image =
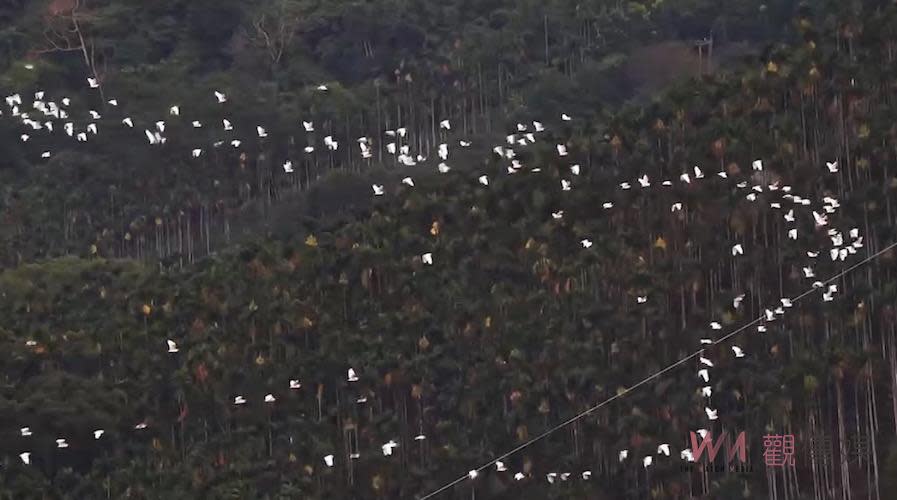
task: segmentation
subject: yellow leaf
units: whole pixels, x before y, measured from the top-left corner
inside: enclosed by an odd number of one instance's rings
[[[150,315],[152,311],[152,307],[150,305],[146,304],[145,303],[142,307],[142,312],[145,316],[149,316]]]
[[[663,249],[665,250],[667,246],[666,242],[660,235],[655,242],[654,245],[657,248]]]
[[[265,359],[260,353],[255,359],[255,363],[258,365],[262,365],[265,363]]]
[[[318,242],[315,236],[314,235],[310,235],[306,238],[305,243],[306,245],[312,247],[316,247],[318,246]]]
[[[772,61],[771,61],[767,64],[766,68],[767,72],[772,73],[776,73],[778,72],[778,68],[777,64]]]
[[[438,221],[434,221],[431,226],[430,233],[434,236],[438,236],[440,232],[440,226]]]

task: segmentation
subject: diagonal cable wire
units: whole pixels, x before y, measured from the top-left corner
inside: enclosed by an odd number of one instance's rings
[[[603,407],[668,372],[701,354],[707,348],[703,348],[656,372],[609,398],[582,412],[571,417],[505,453],[495,458],[464,475],[421,497],[417,500],[426,500],[456,485],[468,478],[471,472],[479,472],[509,456],[547,437],[557,431],[593,413]],[[897,246],[897,240],[884,248],[865,258],[861,261],[843,270],[826,280],[821,282],[823,285],[838,279],[859,267],[875,259],[881,255]],[[762,315],[731,332],[715,341],[710,345],[716,345],[729,339],[764,319],[765,315]],[[821,287],[814,286],[791,300],[792,304],[809,295]]]

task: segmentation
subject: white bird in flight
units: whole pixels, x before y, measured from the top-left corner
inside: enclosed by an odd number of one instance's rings
[[[178,348],[176,344],[173,340],[168,339],[167,341],[168,349],[168,353],[176,353],[178,352]]]
[[[733,344],[732,349],[736,358],[743,358],[745,355],[743,351],[739,346],[734,346]]]
[[[354,369],[353,368],[349,368],[347,374],[347,378],[348,382],[357,382],[359,379]]]

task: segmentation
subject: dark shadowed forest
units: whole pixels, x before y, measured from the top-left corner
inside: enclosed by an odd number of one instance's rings
[[[0,9],[0,323],[0,499],[663,499],[888,500],[897,492],[897,7],[893,0],[443,0],[7,0]],[[738,435],[747,435],[746,470],[705,470],[693,457],[690,435]],[[767,434],[795,436],[795,465],[769,466],[763,444]]]

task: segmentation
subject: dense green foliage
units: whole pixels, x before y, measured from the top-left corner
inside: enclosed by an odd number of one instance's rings
[[[704,36],[720,24],[730,25],[728,39],[755,41],[787,18],[788,2],[774,2],[758,16],[744,16],[743,9],[761,10],[753,1],[717,10],[712,2],[584,2],[454,1],[450,2],[269,0],[262,2],[168,0],[164,2],[85,0],[73,11],[74,0],[60,0],[7,7],[4,16],[21,18],[3,33],[10,54],[0,84],[10,92],[44,91],[54,100],[71,97],[73,122],[84,130],[88,109],[99,110],[101,135],[74,148],[60,139],[4,144],[6,160],[0,168],[0,211],[7,225],[0,233],[0,263],[16,263],[42,256],[86,255],[94,243],[109,257],[169,257],[176,253],[188,261],[225,241],[233,220],[244,216],[247,204],[270,205],[303,190],[332,168],[355,172],[371,168],[350,145],[362,134],[380,145],[388,142],[382,131],[402,125],[409,130],[407,143],[431,157],[439,141],[436,122],[452,118],[460,135],[486,138],[503,133],[505,117],[555,115],[558,109],[582,109],[577,118],[594,126],[623,100],[678,76],[693,76],[698,65],[685,44],[657,45],[673,36]],[[167,147],[155,150],[118,124],[125,115],[147,124],[166,118],[168,107],[177,104],[207,128],[191,132],[188,121],[169,125],[173,132]],[[240,150],[221,150],[192,161],[188,150],[223,138],[209,128],[229,117],[247,146]],[[306,141],[319,143],[324,135],[336,136],[345,147],[335,153],[301,154]],[[159,233],[190,242],[175,250],[157,244]],[[258,124],[270,131],[265,143],[250,144],[247,137]],[[223,109],[212,99],[212,89],[224,90],[233,101]],[[307,137],[296,132],[301,120],[315,121],[318,131]],[[297,175],[285,175],[279,166],[287,157],[297,164]],[[85,78],[98,76],[100,91],[85,88]],[[322,81],[331,84],[326,97],[312,90]],[[45,149],[55,153],[49,161],[39,159]],[[371,161],[396,166],[379,154]],[[690,30],[679,33],[688,13]],[[121,103],[121,109],[106,104],[113,97]],[[650,48],[632,57],[632,48]],[[458,167],[475,160],[457,158]]]
[[[92,2],[86,22],[105,72],[103,92],[153,121],[172,103],[191,103],[190,115],[211,122],[222,118],[208,94],[223,87],[233,99],[230,117],[248,129],[264,122],[272,140],[194,163],[183,155],[198,139],[174,132],[167,148],[152,150],[111,127],[88,145],[58,146],[50,162],[34,162],[36,145],[17,143],[18,129],[4,121],[2,259],[8,266],[0,275],[0,461],[0,498],[410,498],[426,493],[693,352],[715,319],[731,331],[809,286],[801,274],[807,251],[825,247],[829,237],[803,214],[793,243],[768,191],[752,204],[734,184],[780,182],[809,197],[836,196],[842,206],[829,225],[861,229],[866,244],[850,263],[828,261],[824,251],[813,267],[822,280],[895,241],[897,8],[892,2],[818,3],[794,13],[792,34],[771,29],[792,13],[786,4],[760,11],[757,2],[735,2],[724,11],[704,2],[581,2],[532,2],[267,2],[248,8],[243,1]],[[717,364],[712,383],[720,419],[710,425],[691,363],[505,460],[512,475],[491,470],[443,495],[448,498],[580,498],[772,497],[764,474],[682,473],[677,455],[694,428],[746,430],[755,469],[763,470],[759,437],[768,432],[795,433],[802,451],[811,432],[858,433],[874,443],[873,467],[827,463],[777,480],[776,490],[798,489],[790,498],[864,497],[869,483],[885,497],[896,472],[897,353],[895,251],[844,277],[833,303],[808,295],[760,335],[751,328],[734,339],[749,355],[736,360],[726,343],[707,351]],[[342,141],[406,123],[421,150],[463,136],[479,143],[443,177],[415,172],[415,188],[392,182],[388,193],[330,219],[335,196],[370,197],[369,184],[349,175],[396,180],[406,167],[348,157],[310,159],[311,174],[298,181],[278,169],[304,116],[341,132]],[[696,35],[692,26],[785,39],[745,65],[676,85],[647,102],[618,108],[604,104],[624,58],[648,36]],[[62,96],[85,79],[84,61],[58,52],[37,57],[33,72],[19,58],[39,40],[45,12],[21,2],[0,15],[23,20],[4,32],[11,60],[4,80],[13,88],[44,88]],[[505,120],[544,119],[547,137],[521,158],[543,172],[507,175],[487,145],[503,139]],[[282,220],[289,238],[253,238],[234,246],[194,227],[236,225],[257,210]],[[255,23],[290,19],[298,24],[280,59],[248,31]],[[619,191],[617,184],[647,173],[655,183],[691,170],[703,167],[709,179],[654,191]],[[583,171],[568,193],[558,188],[570,169],[558,161],[552,142],[566,144]],[[593,481],[544,482],[545,473],[593,471]],[[677,452],[646,469],[639,462],[666,442]],[[328,187],[308,180],[333,169],[344,171]],[[437,130],[433,121],[446,117],[460,125],[450,133]],[[379,448],[392,438],[401,444],[389,458]],[[332,87],[326,98],[309,90],[323,80]],[[473,82],[496,82],[501,71],[505,83],[487,91]],[[543,39],[545,20],[551,21],[547,64]],[[830,175],[824,162],[838,160],[841,171]],[[750,170],[756,157],[767,164],[762,174]],[[745,256],[731,257],[734,242],[744,244]],[[96,95],[80,89],[83,110]],[[531,476],[518,484],[511,476],[521,469]],[[633,460],[619,463],[620,449],[629,449]],[[347,382],[347,369],[358,370],[359,382]],[[167,353],[167,339],[177,341],[179,352]],[[15,456],[31,450],[31,466]],[[737,311],[731,299],[748,294]],[[599,93],[585,89],[609,81]],[[56,448],[63,435],[71,448]]]

